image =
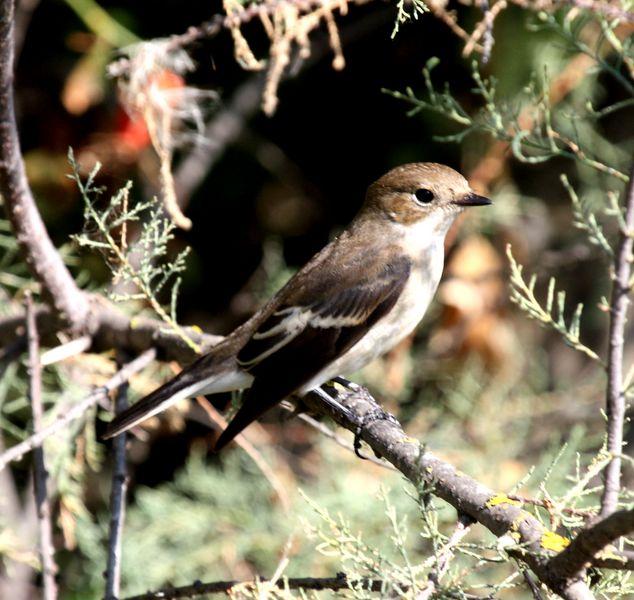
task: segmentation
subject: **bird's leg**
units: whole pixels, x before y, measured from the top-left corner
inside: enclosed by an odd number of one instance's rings
[[[361,435],[364,429],[368,428],[373,423],[380,420],[385,420],[399,426],[401,425],[393,414],[383,410],[378,404],[375,408],[367,412],[361,419],[355,430],[354,437],[354,445],[353,443],[355,454],[362,459],[366,458],[360,454],[361,442]],[[378,454],[375,450],[375,454],[377,458],[383,458]]]
[[[355,430],[354,441],[354,446],[355,454],[362,459],[366,458],[360,453],[361,443],[361,435],[364,429],[368,427],[373,423],[379,420],[386,420],[396,425],[400,425],[395,417],[390,413],[383,410],[375,401],[363,387],[341,376],[337,376],[325,385],[329,385],[336,390],[336,383],[348,390],[350,395],[357,394],[365,392],[369,400],[375,404],[375,408],[365,414],[359,421]],[[376,458],[381,458],[378,454]]]

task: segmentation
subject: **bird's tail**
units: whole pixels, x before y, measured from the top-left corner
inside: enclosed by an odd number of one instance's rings
[[[274,388],[256,379],[252,387],[245,391],[242,400],[242,405],[217,440],[214,446],[214,452],[219,452],[249,425],[278,403],[289,394],[293,390],[278,390],[279,386],[277,383]]]
[[[110,422],[102,439],[112,438],[130,429],[145,420],[163,411],[183,399],[198,395],[208,382],[193,379],[187,372],[183,372],[160,387],[118,415]]]

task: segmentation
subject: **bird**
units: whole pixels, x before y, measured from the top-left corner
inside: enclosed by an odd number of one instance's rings
[[[402,165],[392,169],[369,186],[362,206],[348,227],[320,251],[248,320],[176,376],[114,418],[102,437],[111,439],[185,398],[244,389],[241,406],[215,443],[214,451],[219,451],[250,424],[289,395],[303,396],[340,376],[352,374],[374,359],[386,353],[411,333],[422,319],[437,289],[443,270],[445,236],[456,216],[466,208],[491,204],[489,199],[474,192],[461,174],[448,166],[430,161]]]

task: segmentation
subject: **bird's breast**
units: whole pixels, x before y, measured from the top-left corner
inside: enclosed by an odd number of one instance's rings
[[[377,322],[358,342],[339,358],[334,361],[303,386],[299,393],[305,393],[339,375],[348,375],[359,370],[373,360],[389,351],[413,331],[424,316],[436,290],[442,273],[444,252],[442,245],[437,249],[429,248],[421,259],[414,262],[410,276],[399,298],[390,312]]]

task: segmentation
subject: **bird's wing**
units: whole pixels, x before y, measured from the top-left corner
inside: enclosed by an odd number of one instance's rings
[[[253,386],[245,395],[243,405],[216,443],[217,450],[223,447],[250,423],[271,407],[298,389],[333,361],[342,355],[364,336],[373,325],[390,311],[398,299],[409,277],[411,266],[409,258],[401,255],[388,263],[379,265],[372,256],[360,255],[356,260],[350,259],[336,271],[328,271],[332,264],[329,260],[317,266],[304,281],[298,280],[288,293],[281,296],[275,308],[256,330],[238,354],[238,364],[256,377]]]

